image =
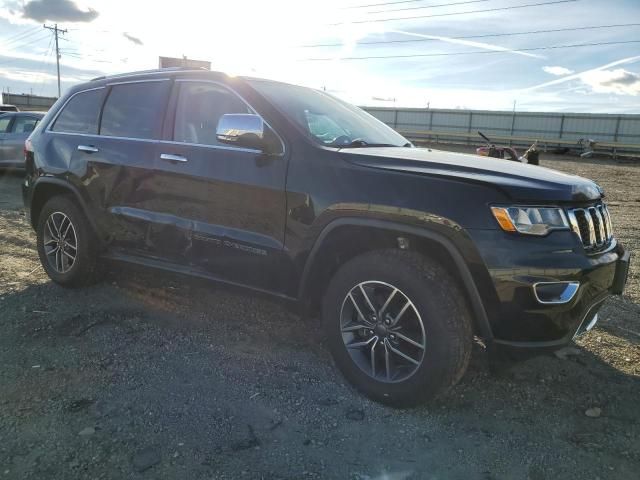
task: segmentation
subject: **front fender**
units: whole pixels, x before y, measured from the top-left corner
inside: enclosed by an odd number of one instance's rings
[[[469,236],[461,229],[452,225],[446,231],[443,224],[439,221],[440,231],[430,228],[419,227],[389,220],[358,217],[343,217],[333,220],[324,227],[318,236],[306,260],[302,273],[298,296],[301,300],[306,298],[309,292],[312,270],[322,246],[332,232],[341,227],[348,226],[363,227],[410,235],[436,242],[446,250],[452,259],[473,312],[476,330],[486,341],[491,341],[493,336],[484,303],[476,282],[477,277],[489,274],[476,262],[481,260],[474,247]],[[473,274],[468,263],[470,258],[473,262]],[[461,250],[466,253],[466,259]]]

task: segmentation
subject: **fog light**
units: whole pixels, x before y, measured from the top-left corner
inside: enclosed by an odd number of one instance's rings
[[[538,302],[542,304],[562,304],[570,302],[573,299],[579,288],[579,282],[540,282],[533,285],[534,294]]]

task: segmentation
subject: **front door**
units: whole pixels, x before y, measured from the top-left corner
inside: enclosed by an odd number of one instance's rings
[[[216,130],[219,117],[229,113],[255,113],[244,100],[222,83],[198,80],[176,80],[174,88],[173,99],[168,118],[171,124],[165,127],[166,138],[159,146],[160,150],[156,160],[156,186],[163,193],[158,196],[157,204],[165,218],[155,234],[156,242],[164,244],[165,250],[177,263],[189,263],[195,268],[224,279],[269,290],[279,290],[285,274],[283,250],[286,212],[285,193],[286,159],[284,155],[266,156],[260,151],[226,145],[217,141]]]

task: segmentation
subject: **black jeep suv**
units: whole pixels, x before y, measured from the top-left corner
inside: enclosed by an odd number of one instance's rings
[[[397,405],[416,404],[446,390],[460,379],[468,364],[474,335],[491,347],[528,348],[561,346],[596,323],[598,309],[608,295],[623,292],[630,255],[612,236],[611,220],[599,186],[588,180],[539,167],[481,157],[413,147],[406,139],[366,113],[321,91],[275,82],[202,71],[162,70],[99,78],[74,88],[56,103],[25,144],[27,174],[22,189],[43,267],[54,282],[67,286],[82,286],[95,279],[102,259],[120,260],[249,287],[320,310],[330,349],[340,370],[357,388],[376,400]]]

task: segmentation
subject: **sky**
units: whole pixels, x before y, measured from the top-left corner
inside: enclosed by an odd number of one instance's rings
[[[53,33],[42,26],[57,24],[68,31],[60,38],[62,90],[100,75],[156,68],[159,56],[175,56],[212,61],[212,69],[232,74],[264,77],[323,89],[360,106],[513,110],[536,111],[614,113],[640,113],[640,0],[287,0],[181,1],[67,0],[0,0],[0,85],[4,91],[56,96],[57,92]]]

